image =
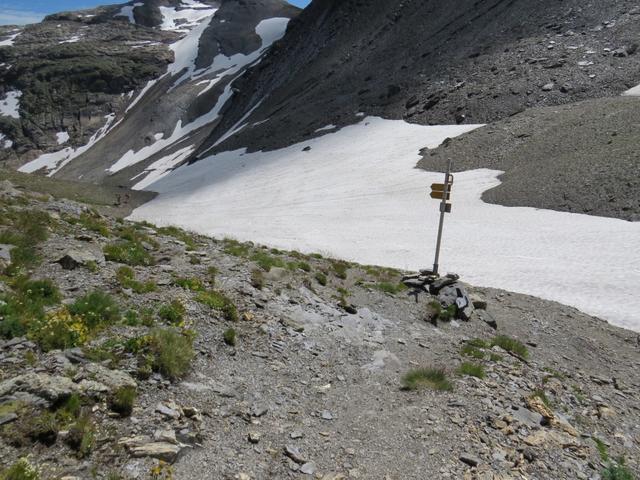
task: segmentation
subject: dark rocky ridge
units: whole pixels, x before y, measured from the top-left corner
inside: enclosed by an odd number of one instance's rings
[[[564,104],[583,99],[617,95],[638,82],[639,55],[635,53],[640,10],[633,1],[598,2],[545,0],[539,2],[494,0],[441,2],[430,0],[409,0],[400,2],[316,0],[291,24],[287,36],[266,58],[238,83],[238,92],[221,123],[200,151],[211,145],[261,99],[265,102],[250,116],[250,121],[270,120],[258,127],[239,133],[219,146],[219,151],[248,146],[251,150],[279,148],[313,136],[316,129],[330,123],[340,126],[356,122],[355,112],[360,112],[424,124],[485,123],[508,117],[531,107]],[[592,61],[594,65],[578,66],[580,61]]]
[[[161,75],[174,56],[165,44],[178,38],[175,33],[156,30],[129,23],[128,18],[114,16],[123,6],[119,5],[78,12],[67,12],[49,16],[42,23],[25,26],[12,47],[0,47],[0,61],[11,68],[0,68],[0,97],[13,88],[22,91],[20,102],[20,120],[0,115],[0,131],[13,140],[14,148],[10,150],[0,150],[0,161],[16,166],[44,151],[58,148],[54,132],[67,131],[70,135],[69,146],[84,145],[97,129],[103,126],[105,115],[123,111],[129,99],[121,95],[140,88],[148,81]],[[68,42],[77,36],[79,41]],[[144,48],[132,48],[142,44]]]
[[[640,143],[637,132],[640,125],[640,98],[619,97],[615,98],[591,100],[562,106],[532,109],[510,118],[492,124],[446,143],[436,149],[426,152],[419,166],[430,171],[444,171],[448,157],[454,159],[454,170],[459,171],[478,168],[489,168],[505,171],[501,185],[484,193],[483,201],[509,206],[525,206],[611,217],[640,222]]]

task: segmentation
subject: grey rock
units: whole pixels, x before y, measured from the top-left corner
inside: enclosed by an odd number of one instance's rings
[[[55,262],[58,263],[66,270],[73,270],[81,266],[85,266],[92,262],[101,265],[105,263],[105,258],[101,251],[87,248],[81,249],[74,248],[66,251],[61,258],[60,258]]]
[[[284,450],[285,455],[296,463],[301,465],[307,463],[306,459],[297,447],[289,445],[287,445]]]
[[[460,455],[459,459],[464,463],[472,467],[476,467],[477,466],[481,463],[481,459],[473,455],[466,453],[464,453]]]
[[[526,425],[533,427],[539,427],[543,419],[542,415],[536,412],[534,412],[526,408],[518,406],[515,406],[510,413],[514,418],[516,420]]]
[[[553,83],[547,83],[541,87],[542,91],[551,91],[555,88],[555,84]]]
[[[7,413],[9,414],[1,415],[0,418],[0,426],[10,423],[14,421],[18,418],[18,415],[14,413]]]
[[[7,380],[0,383],[0,397],[9,396],[19,392],[31,394],[48,402],[55,403],[66,398],[79,389],[79,388],[70,378],[62,376],[54,376],[43,373],[28,373]]]
[[[300,472],[307,475],[314,475],[316,471],[317,468],[315,462],[308,462],[303,464],[300,468]]]

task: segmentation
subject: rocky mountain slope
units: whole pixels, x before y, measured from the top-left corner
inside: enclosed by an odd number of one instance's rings
[[[487,123],[515,117],[534,132],[517,142],[536,166],[546,161],[529,152],[539,150],[533,140],[542,130],[535,121],[526,121],[529,109],[569,105],[582,100],[615,97],[640,83],[637,30],[640,19],[640,6],[631,0],[618,0],[601,4],[581,0],[536,2],[492,0],[373,2],[316,0],[292,22],[285,36],[286,19],[296,16],[297,10],[280,0],[203,2],[170,0],[145,1],[88,12],[62,14],[17,33],[7,28],[0,52],[5,65],[6,101],[15,103],[20,92],[18,118],[2,115],[3,157],[17,166],[41,153],[64,149],[25,166],[24,171],[53,173],[62,178],[117,185],[151,184],[154,179],[181,165],[217,152],[247,147],[251,151],[281,148],[356,122],[365,114],[423,124]],[[573,153],[554,165],[578,174],[604,170],[613,162],[615,171],[599,179],[600,188],[618,200],[602,202],[594,194],[581,199],[576,186],[594,182],[569,175],[554,176],[554,191],[568,192],[569,199],[543,195],[536,188],[552,175],[545,168],[530,167],[535,173],[528,188],[503,188],[494,200],[506,205],[524,205],[637,219],[639,198],[633,184],[617,187],[628,169],[612,159],[608,148],[596,157],[588,142],[568,142]],[[64,57],[64,67],[98,63],[100,72],[73,86],[45,69],[37,77],[43,96],[24,82],[39,68],[21,55],[32,51],[41,57]],[[598,119],[591,116],[590,128],[571,120],[574,109],[560,108],[557,121],[565,138],[588,138]],[[461,164],[485,167],[495,165],[488,148],[473,160],[461,159]],[[632,137],[625,148],[631,156],[638,146]],[[498,150],[511,151],[507,141],[493,146]],[[43,47],[44,38],[64,42]],[[634,122],[631,104],[624,121]],[[283,39],[267,52],[267,46],[284,35]],[[109,63],[103,69],[104,53],[109,53]],[[48,83],[57,87],[52,96]],[[474,156],[474,149],[460,155]],[[505,168],[516,160],[501,162]]]
[[[18,102],[11,118],[5,114],[7,126],[0,131],[12,145],[1,152],[17,166],[31,159],[23,171],[53,174],[72,179],[97,182],[141,161],[140,169],[162,157],[174,161],[187,155],[218,119],[220,111],[232,93],[231,82],[259,58],[272,43],[283,35],[289,18],[298,10],[281,0],[203,2],[170,0],[149,0],[93,10],[53,15],[40,24],[25,27],[3,50],[5,95],[18,96]],[[125,183],[141,171],[124,174]],[[116,175],[110,182],[119,182]]]
[[[451,2],[412,0],[397,2],[316,0],[293,22],[285,39],[263,62],[240,81],[239,92],[219,128],[204,146],[211,145],[254,105],[263,100],[248,119],[248,123],[270,120],[256,128],[245,128],[220,148],[248,147],[252,150],[279,148],[315,135],[314,131],[329,124],[340,126],[357,122],[356,112],[425,124],[486,123],[505,118],[532,107],[564,104],[589,98],[618,95],[640,82],[637,32],[640,19],[640,9],[634,0],[596,3],[579,0],[561,2],[553,1],[458,0]]]
[[[619,329],[567,307],[525,296],[467,286],[477,309],[469,321],[456,320],[425,292],[414,297],[400,284],[401,272],[235,242],[196,236],[180,230],[124,221],[112,215],[120,211],[126,191],[107,190],[83,192],[88,205],[65,199],[65,183],[49,180],[34,183],[26,176],[0,182],[1,221],[0,346],[0,479],[107,478],[197,478],[264,479],[280,478],[359,479],[379,478],[558,479],[635,478],[640,472],[640,431],[636,421],[640,407],[640,339],[637,333]]]

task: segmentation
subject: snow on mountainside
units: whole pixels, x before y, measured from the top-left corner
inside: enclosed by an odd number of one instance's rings
[[[128,183],[145,169],[144,164],[130,168],[134,164],[175,158],[176,151],[194,151],[199,138],[218,118],[220,111],[233,93],[231,83],[241,75],[248,66],[258,61],[271,44],[283,36],[290,17],[297,13],[297,9],[281,0],[261,0],[246,2],[240,0],[208,1],[147,0],[132,2],[124,6],[102,7],[95,10],[53,15],[40,24],[27,27],[28,34],[19,37],[22,41],[5,53],[17,63],[20,51],[37,48],[40,36],[63,29],[58,45],[64,44],[71,63],[99,64],[112,59],[99,52],[93,57],[87,50],[97,48],[116,49],[124,57],[105,67],[109,74],[123,71],[118,62],[130,63],[133,57],[144,62],[138,67],[150,70],[155,61],[158,67],[151,75],[137,77],[133,89],[127,88],[128,78],[98,79],[87,89],[108,91],[95,94],[100,105],[70,105],[66,98],[60,101],[64,105],[52,105],[53,110],[62,108],[61,116],[45,127],[40,116],[35,120],[30,108],[22,108],[23,117],[5,130],[0,122],[0,129],[6,137],[19,141],[5,159],[25,172],[36,172],[89,181],[99,181],[109,175],[108,181]],[[40,125],[42,130],[34,133],[32,140],[41,144],[47,152],[36,156],[37,150],[25,145],[25,138],[15,134],[26,121]],[[15,83],[20,84],[38,69],[38,65],[22,65],[22,76],[11,77]],[[43,92],[29,88],[26,93],[32,106]],[[70,136],[61,150],[57,135],[62,130]],[[73,108],[81,109],[80,121],[66,119],[74,117]],[[145,58],[155,53],[160,53],[147,68]],[[20,158],[30,160],[20,167]],[[113,174],[124,170],[121,178]],[[190,144],[177,146],[180,141]]]
[[[149,186],[161,195],[134,211],[132,218],[164,225],[177,225],[203,234],[254,241],[281,248],[321,253],[366,264],[377,264],[413,270],[430,266],[437,227],[438,205],[428,197],[428,184],[442,181],[442,175],[414,169],[421,147],[436,148],[446,137],[455,137],[478,126],[421,126],[369,117],[358,123],[313,140],[276,151],[247,153],[245,149],[217,154],[182,168]],[[507,208],[483,203],[481,193],[498,185],[501,172],[483,169],[456,174],[453,192],[453,214],[446,221],[442,261],[448,270],[457,272],[472,284],[508,289],[571,305],[624,327],[640,330],[640,298],[636,295],[640,279],[640,251],[635,247],[640,236],[640,223],[527,208]],[[605,278],[624,278],[625,282],[606,282]]]

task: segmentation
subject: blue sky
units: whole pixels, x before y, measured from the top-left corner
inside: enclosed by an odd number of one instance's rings
[[[39,22],[46,14],[68,10],[77,10],[100,5],[122,3],[127,1],[111,0],[0,0],[0,25],[5,24],[22,24]],[[307,5],[310,0],[287,0],[291,3],[303,7]]]

